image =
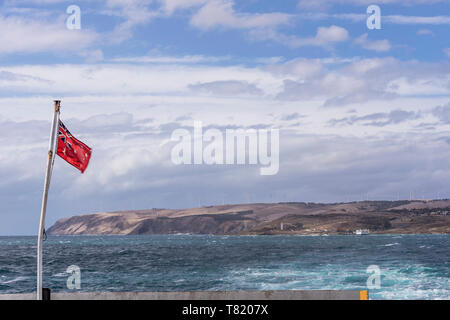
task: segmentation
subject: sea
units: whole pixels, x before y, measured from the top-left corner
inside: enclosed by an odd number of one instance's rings
[[[49,236],[44,243],[44,287],[51,288],[52,292],[85,291],[180,291],[203,290],[369,290],[370,299],[450,299],[450,235],[374,235],[284,236],[280,235],[230,236],[177,234],[173,235],[105,236]],[[36,237],[0,237],[0,293],[26,293],[36,291]]]

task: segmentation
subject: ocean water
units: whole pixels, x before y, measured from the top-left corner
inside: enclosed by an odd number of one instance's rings
[[[56,291],[70,291],[67,287],[67,268],[72,265],[78,265],[81,271],[81,291],[177,291],[200,290],[238,290],[367,289],[368,267],[375,264],[380,270],[380,289],[369,289],[371,299],[450,299],[450,235],[378,235],[356,236],[224,236],[202,235],[151,235],[147,236],[49,236],[44,247],[44,286]],[[36,290],[36,237],[0,237],[0,293],[24,293]]]

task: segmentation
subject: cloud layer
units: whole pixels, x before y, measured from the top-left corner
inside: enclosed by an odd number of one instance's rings
[[[83,30],[68,31],[65,26],[67,0],[9,0],[1,4],[0,25],[0,59],[0,216],[0,234],[35,234],[38,221],[53,99],[62,99],[62,118],[73,134],[93,148],[92,162],[84,175],[57,159],[50,192],[48,224],[69,215],[99,211],[169,207],[176,208],[228,203],[283,201],[340,201],[409,198],[411,193],[417,198],[449,197],[450,165],[450,72],[449,51],[443,40],[448,20],[441,9],[425,18],[420,10],[403,10],[403,1],[381,1],[379,5],[393,5],[389,15],[383,15],[382,30],[366,30],[365,0],[329,1],[327,6],[306,9],[304,1],[268,3],[224,0],[127,0],[81,1]],[[202,121],[204,128],[227,129],[280,129],[280,170],[276,176],[261,176],[258,165],[174,165],[171,160],[171,133],[178,128],[193,130],[193,121]],[[410,0],[408,6],[426,3]],[[436,9],[444,4],[435,0]]]

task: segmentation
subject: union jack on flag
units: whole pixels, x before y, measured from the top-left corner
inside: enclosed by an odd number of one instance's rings
[[[58,137],[57,154],[63,159],[81,171],[83,174],[89,164],[90,156],[91,158],[92,149],[82,142],[75,138],[65,126],[62,121],[59,121],[58,132]]]

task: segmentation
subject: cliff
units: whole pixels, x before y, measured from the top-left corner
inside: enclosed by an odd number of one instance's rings
[[[450,233],[450,200],[437,200],[433,201],[370,201],[328,204],[308,203],[291,203],[226,205],[177,210],[163,209],[155,209],[134,211],[106,212],[74,216],[58,220],[46,233],[54,235],[87,235],[112,234],[123,235],[184,233],[201,234],[348,234],[357,229],[368,229],[373,233]]]

